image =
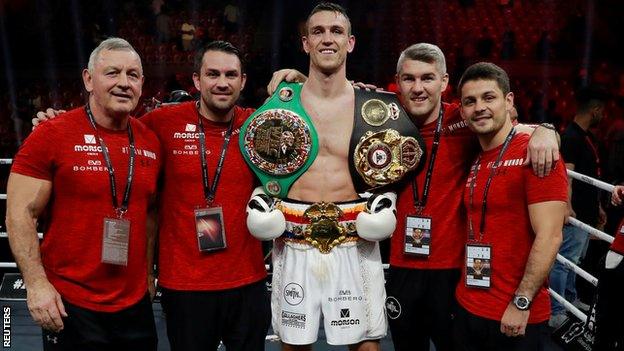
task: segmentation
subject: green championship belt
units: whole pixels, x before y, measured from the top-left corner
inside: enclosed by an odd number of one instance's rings
[[[318,153],[318,138],[314,126],[301,105],[300,96],[302,84],[282,82],[270,99],[246,120],[241,129],[239,140],[240,150],[245,160],[260,180],[268,194],[282,198],[286,197],[291,186],[312,164]]]

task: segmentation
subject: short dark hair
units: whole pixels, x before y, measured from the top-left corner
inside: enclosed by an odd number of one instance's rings
[[[306,20],[306,34],[310,18],[315,14],[319,12],[326,11],[338,13],[343,15],[346,19],[348,23],[348,34],[351,34],[351,23],[346,11],[345,8],[338,4],[330,2],[321,2],[314,7],[310,13]]]
[[[244,72],[244,63],[243,58],[238,48],[229,42],[225,41],[213,41],[208,43],[199,49],[195,53],[193,71],[198,74],[201,72],[202,63],[205,53],[209,51],[218,51],[230,54],[237,56],[240,62],[241,66],[241,72]]]
[[[577,108],[578,112],[586,112],[593,108],[598,107],[604,106],[610,98],[610,94],[605,87],[598,85],[590,85],[579,89],[576,94]]]
[[[479,62],[468,67],[463,74],[458,85],[458,92],[461,96],[461,90],[464,84],[469,81],[482,80],[493,80],[497,82],[497,84],[503,93],[505,95],[511,91],[509,78],[506,72],[501,67],[489,62]]]

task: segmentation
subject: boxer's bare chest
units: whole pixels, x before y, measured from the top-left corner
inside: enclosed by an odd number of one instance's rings
[[[326,103],[319,101],[314,104],[303,103],[313,122],[319,137],[319,156],[325,157],[332,156],[346,159],[348,155],[348,151],[351,134],[353,126],[354,104],[353,99],[344,98],[330,103]]]
[[[314,162],[310,167],[293,185],[290,196],[295,196],[301,200],[310,201],[328,201],[351,200],[356,196],[348,166],[349,145],[353,127],[354,105],[354,94],[349,94],[335,99],[323,99],[307,98],[302,101],[304,108],[312,120],[318,134],[319,144],[319,152]]]

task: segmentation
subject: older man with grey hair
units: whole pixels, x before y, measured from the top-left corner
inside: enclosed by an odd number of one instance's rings
[[[82,76],[89,97],[86,106],[66,112],[65,116],[41,125],[28,137],[15,157],[8,184],[7,212],[6,219],[10,245],[27,287],[28,308],[35,322],[43,327],[43,350],[156,350],[157,340],[148,287],[148,267],[151,263],[152,236],[147,235],[160,164],[160,146],[156,136],[130,114],[137,106],[144,80],[141,61],[133,47],[124,39],[112,38],[102,42],[92,53]],[[45,222],[44,238],[40,246],[37,236],[37,224],[41,219]]]

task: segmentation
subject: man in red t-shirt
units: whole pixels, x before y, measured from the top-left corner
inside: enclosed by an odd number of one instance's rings
[[[163,173],[159,212],[159,248],[158,281],[163,290],[162,303],[166,318],[168,339],[172,350],[216,350],[221,340],[229,350],[263,350],[270,320],[270,303],[264,281],[266,274],[261,244],[249,234],[244,218],[248,195],[254,190],[254,176],[244,162],[236,141],[240,127],[254,110],[235,106],[246,81],[241,56],[237,48],[226,42],[215,41],[196,51],[193,80],[201,95],[200,100],[162,108],[145,115],[141,120],[158,135],[163,147]]]
[[[528,136],[516,133],[509,117],[513,102],[513,94],[510,90],[508,75],[499,67],[490,63],[477,63],[467,69],[460,80],[458,90],[461,94],[461,114],[471,130],[477,134],[482,150],[473,164],[464,193],[464,203],[467,210],[468,226],[465,256],[460,283],[457,287],[456,296],[460,306],[454,326],[454,340],[456,348],[463,350],[541,350],[547,332],[550,309],[546,278],[561,243],[567,196],[567,175],[562,161],[558,162],[550,174],[542,178],[535,176],[529,168],[523,165],[528,143]],[[478,278],[472,272],[477,259],[490,269]]]
[[[39,127],[26,140],[15,157],[7,188],[7,226],[11,248],[28,290],[28,308],[35,322],[43,327],[44,350],[128,349],[155,350],[157,341],[151,303],[148,293],[146,248],[153,239],[145,235],[149,207],[154,198],[160,163],[160,145],[155,135],[140,122],[130,116],[140,97],[144,78],[140,58],[130,44],[123,39],[113,38],[104,41],[91,53],[87,69],[83,71],[84,86],[89,93],[88,105],[68,112],[64,116]],[[41,248],[38,241],[36,223],[45,216],[47,226]]]
[[[390,269],[386,287],[388,296],[386,304],[395,350],[429,350],[430,338],[438,351],[452,350],[452,339],[448,337],[452,329],[452,318],[456,303],[454,295],[462,264],[464,243],[463,239],[466,232],[466,215],[462,202],[462,195],[471,162],[479,151],[477,140],[460,116],[457,105],[442,103],[442,93],[447,89],[448,79],[444,55],[438,46],[426,43],[417,43],[405,49],[398,60],[396,79],[403,107],[418,125],[427,149],[427,159],[422,171],[401,190],[397,205],[397,227],[391,241]],[[553,146],[543,154],[555,158],[558,153],[553,132],[541,127],[532,139],[538,147],[544,140]],[[429,234],[421,246],[414,247],[413,232],[417,229]],[[525,132],[532,132],[532,128],[524,127]]]
[[[140,120],[157,135],[162,144],[163,168],[160,196],[158,229],[159,239],[158,283],[163,289],[162,303],[166,318],[168,337],[172,350],[198,350],[217,349],[220,340],[229,348],[240,350],[263,350],[270,319],[270,306],[264,282],[266,275],[261,244],[249,234],[244,218],[248,195],[253,191],[255,178],[243,160],[236,142],[231,143],[225,139],[237,138],[240,127],[254,110],[235,105],[246,80],[239,50],[229,43],[217,40],[196,51],[193,80],[201,95],[200,100],[161,108],[145,115]],[[304,76],[294,70],[284,70],[273,75],[275,81],[298,81]],[[39,112],[33,121],[35,125],[55,116],[57,112],[49,109],[46,113]],[[150,269],[150,279],[153,286],[154,276]],[[200,156],[202,152],[207,156],[204,161]]]

